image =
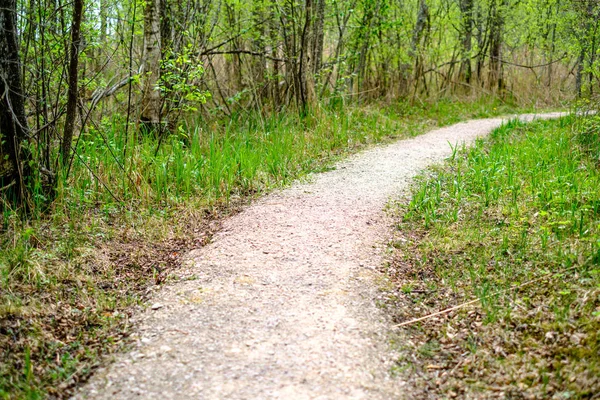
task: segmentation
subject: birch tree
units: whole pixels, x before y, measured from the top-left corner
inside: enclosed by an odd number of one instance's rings
[[[145,4],[144,15],[144,36],[143,59],[143,91],[142,95],[140,121],[144,129],[151,131],[159,129],[160,120],[161,98],[158,84],[160,76],[161,46],[161,35],[160,0],[147,0]]]

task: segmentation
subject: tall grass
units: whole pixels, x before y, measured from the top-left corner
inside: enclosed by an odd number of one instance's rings
[[[448,393],[474,393],[494,387],[507,393],[532,397],[585,398],[600,389],[600,307],[600,166],[596,157],[598,142],[583,128],[595,125],[592,120],[568,117],[555,121],[539,121],[528,125],[513,121],[496,130],[488,141],[479,141],[475,148],[458,154],[415,187],[413,198],[407,206],[400,227],[405,232],[412,232],[412,240],[397,256],[396,266],[403,266],[401,275],[396,276],[401,286],[409,288],[403,298],[428,313],[478,298],[480,307],[476,312],[468,307],[450,317],[430,320],[411,327],[426,341],[445,342],[435,357],[447,361],[447,375],[441,388]],[[469,365],[453,367],[468,354]]]
[[[317,115],[301,118],[291,112],[264,117],[253,115],[238,115],[220,124],[195,121],[159,142],[155,137],[141,136],[131,133],[129,138],[124,137],[122,116],[115,116],[102,122],[99,130],[90,130],[80,140],[78,150],[82,160],[76,157],[74,172],[68,182],[63,182],[63,199],[83,204],[114,203],[116,199],[125,202],[134,202],[138,207],[153,204],[174,204],[200,197],[209,202],[259,192],[288,182],[301,174],[315,170],[338,155],[393,136],[418,134],[431,125],[444,125],[460,120],[466,112],[459,107],[465,107],[465,103],[448,101],[419,107],[399,103],[382,111],[375,109],[320,109]],[[477,116],[496,115],[508,108],[501,103],[490,100],[467,106],[467,114]]]

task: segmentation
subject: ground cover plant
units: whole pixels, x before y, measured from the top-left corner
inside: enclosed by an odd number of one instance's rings
[[[432,170],[416,184],[411,199],[397,204],[398,230],[393,245],[394,257],[387,270],[394,284],[388,305],[394,313],[399,331],[393,340],[400,354],[394,371],[407,379],[420,398],[596,398],[600,392],[600,192],[600,165],[598,155],[598,116],[571,117],[553,121],[539,121],[529,124],[513,121],[496,130],[488,140],[480,140],[472,150],[457,150],[447,163]]]
[[[177,279],[176,269],[186,251],[207,244],[220,219],[253,197],[308,173],[328,168],[335,159],[372,143],[419,134],[432,127],[453,123],[460,119],[513,112],[519,107],[492,99],[481,99],[473,102],[448,100],[417,106],[402,102],[383,108],[322,109],[316,117],[301,118],[291,114],[266,119],[242,117],[217,125],[202,124],[161,140],[151,137],[125,139],[117,118],[106,120],[99,130],[79,139],[79,152],[69,178],[58,183],[55,199],[48,210],[25,219],[8,207],[3,208],[0,259],[0,398],[37,398],[63,395],[89,374],[102,355],[116,350],[127,343],[129,315],[144,304],[148,289],[167,280]],[[128,141],[138,145],[125,151]]]

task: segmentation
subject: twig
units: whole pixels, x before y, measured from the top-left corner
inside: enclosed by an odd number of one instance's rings
[[[545,279],[549,277],[554,277],[568,271],[580,267],[577,265],[572,267],[568,268],[554,274],[549,273],[542,276],[538,278],[533,279],[524,283],[520,285],[516,286],[500,291],[495,292],[489,295],[466,302],[419,318],[417,318],[394,325],[393,327],[401,327],[409,325],[437,316],[449,313],[451,312],[479,302],[484,299],[487,299],[493,296],[506,293]]]
[[[14,179],[12,182],[7,185],[1,188],[0,187],[0,192],[2,192],[8,190],[8,189],[16,184],[16,182]]]
[[[518,67],[525,68],[533,70],[533,69],[538,68],[545,67],[561,61],[567,57],[569,55],[565,52],[562,57],[559,58],[546,63],[533,65],[527,65],[515,63],[508,61],[502,59],[498,57],[486,55],[486,57],[490,58],[491,59],[496,60],[504,64],[506,64]]]
[[[217,51],[205,52],[201,55],[207,56],[214,55],[241,54],[244,54],[256,56],[260,56],[270,60],[281,62],[287,62],[290,60],[286,59],[273,57],[264,52],[258,52],[240,49],[224,51]]]
[[[91,168],[84,160],[76,151],[76,149],[72,146],[71,146],[73,153],[86,168],[103,187],[104,187],[114,200],[121,204],[124,202],[112,192],[108,186]]]
[[[359,95],[366,93],[372,92],[380,89],[379,85],[378,87],[377,87],[354,93],[338,94],[333,95],[329,96],[329,98],[344,97],[349,97]]]

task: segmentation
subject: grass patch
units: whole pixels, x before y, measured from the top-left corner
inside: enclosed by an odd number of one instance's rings
[[[118,350],[127,343],[129,315],[143,306],[149,287],[182,277],[176,271],[183,253],[208,243],[221,217],[255,196],[286,184],[308,173],[326,169],[339,157],[372,144],[419,134],[430,128],[472,117],[481,117],[514,112],[518,108],[492,99],[482,99],[476,102],[445,101],[417,106],[399,103],[383,108],[324,109],[301,120],[297,115],[284,113],[268,117],[241,115],[225,121],[197,122],[163,139],[124,134],[123,117],[116,115],[99,122],[77,140],[78,153],[69,179],[60,179],[56,197],[49,209],[24,220],[4,206],[1,221],[0,286],[0,398],[37,398],[65,396],[97,366],[102,356]],[[45,200],[41,191],[37,198],[41,205]]]
[[[398,289],[390,295],[390,308],[400,323],[477,299],[454,311],[431,317],[402,327],[395,341],[402,354],[399,365],[412,373],[407,376],[415,390],[428,397],[507,398],[592,398],[600,392],[600,172],[598,161],[598,117],[568,117],[554,121],[539,121],[529,124],[511,122],[494,131],[489,139],[479,141],[472,149],[456,152],[448,162],[431,170],[414,188],[411,200],[398,205],[398,228],[393,261],[388,270]]]

